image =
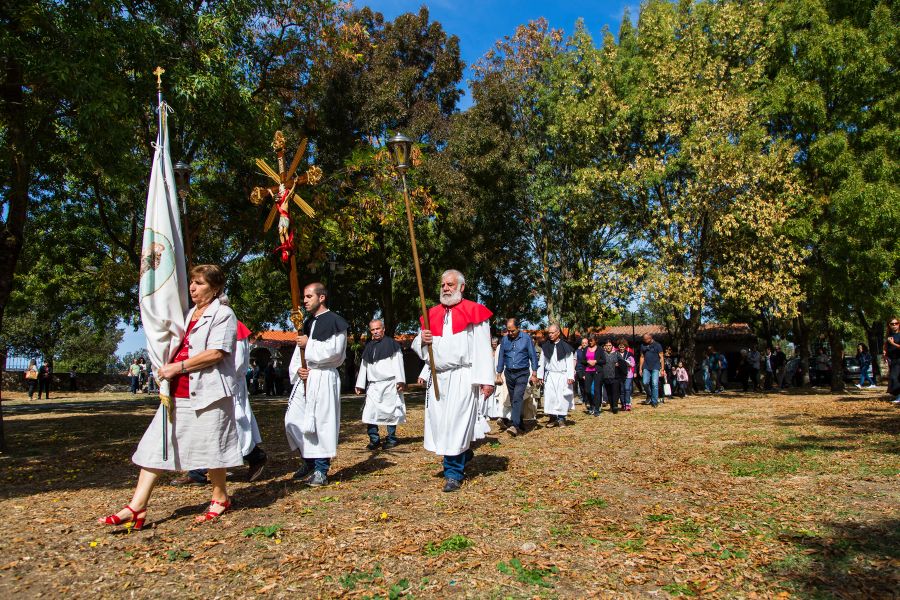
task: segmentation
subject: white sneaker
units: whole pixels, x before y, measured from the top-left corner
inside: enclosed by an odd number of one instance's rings
[[[877,387],[875,384],[871,384],[867,386],[867,389],[873,389]]]
[[[859,389],[862,389],[862,386],[859,384],[855,384],[855,387]]]
[[[892,404],[900,405],[900,398],[898,398],[894,400],[893,399]]]

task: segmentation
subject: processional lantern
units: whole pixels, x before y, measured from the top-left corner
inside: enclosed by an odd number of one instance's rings
[[[405,176],[410,166],[410,160],[412,148],[412,141],[400,132],[386,142],[394,166],[401,175],[403,194],[408,225],[413,260],[418,286],[424,328],[430,330],[430,323],[427,309],[414,229],[414,224]],[[431,373],[431,382],[435,399],[439,401],[440,397],[432,346],[428,344],[427,348]]]
[[[409,169],[409,164],[412,146],[412,141],[401,133],[398,132],[394,137],[387,141],[387,145],[394,165],[402,175]]]

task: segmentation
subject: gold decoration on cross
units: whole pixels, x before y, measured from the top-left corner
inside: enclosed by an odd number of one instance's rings
[[[165,71],[161,66],[157,66],[153,73],[157,78],[157,83],[158,89],[161,88],[161,80],[162,74],[166,72]]]

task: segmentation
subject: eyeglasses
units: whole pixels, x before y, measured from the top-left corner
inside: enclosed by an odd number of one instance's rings
[[[892,326],[900,325],[897,321],[893,321],[888,324]]]

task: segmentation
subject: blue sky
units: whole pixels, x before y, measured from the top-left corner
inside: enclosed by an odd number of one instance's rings
[[[365,5],[383,14],[387,20],[392,20],[401,13],[417,12],[423,4],[428,6],[431,20],[440,22],[446,32],[459,37],[461,54],[468,68],[463,79],[469,79],[471,65],[492,48],[497,40],[514,33],[517,26],[542,17],[546,18],[552,28],[561,29],[570,35],[578,18],[583,18],[588,29],[597,41],[604,25],[608,26],[613,33],[617,33],[625,7],[629,9],[633,20],[637,19],[639,3],[633,0],[571,0],[567,2],[557,2],[482,0],[430,0],[425,2],[413,0],[374,0],[367,2],[357,0],[355,4],[361,6]],[[146,347],[143,330],[133,331],[130,327],[125,329],[125,334],[118,351],[119,355]],[[459,107],[464,110],[471,105],[471,98],[466,90]],[[467,87],[464,81],[461,87]]]
[[[400,14],[408,12],[416,12],[423,4],[428,7],[431,20],[440,22],[446,32],[460,37],[461,55],[467,66],[466,79],[470,77],[469,67],[494,46],[495,41],[514,33],[517,26],[542,17],[546,18],[552,28],[564,30],[568,34],[572,33],[577,18],[583,18],[588,29],[597,41],[604,24],[616,35],[624,11],[627,6],[633,21],[637,18],[639,3],[635,0],[571,0],[564,2],[543,1],[459,0],[428,0],[423,2],[414,0],[356,0],[357,7],[365,5],[383,14],[390,21]],[[471,97],[466,93],[459,107],[464,110],[471,105]]]

